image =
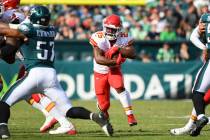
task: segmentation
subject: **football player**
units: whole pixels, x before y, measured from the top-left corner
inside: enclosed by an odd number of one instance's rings
[[[23,21],[23,16],[25,15],[21,16],[22,15],[18,12],[16,12],[11,9],[15,8],[19,3],[19,1],[15,0],[4,0],[0,1],[0,21],[8,23],[17,22],[17,17],[21,17],[19,18],[18,18],[20,22]],[[15,62],[15,54],[18,48],[18,46],[14,38],[9,38],[5,39],[5,37],[1,36],[0,37],[0,43],[1,55],[1,59],[2,59],[8,63],[10,64]],[[17,15],[19,16],[12,16],[14,15],[18,14]],[[5,11],[6,9],[6,13]],[[13,18],[14,17],[16,18]]]
[[[13,27],[17,27],[17,25],[21,23],[25,19],[25,15],[18,9],[20,2],[20,0],[2,0],[0,3],[0,21],[2,21],[6,23],[10,23],[10,26]],[[44,123],[40,128],[40,132],[45,132],[54,126],[57,122],[57,120],[53,116],[48,113],[50,111],[45,109],[47,108],[46,106],[50,106],[52,104],[53,104],[50,100],[50,99],[43,95],[39,94],[33,94],[29,100],[27,102],[30,104],[35,108],[36,108],[42,112],[46,118],[45,122]],[[4,47],[11,48],[12,54],[8,55],[6,55],[1,58],[7,62],[7,63],[11,63],[10,64],[15,62],[15,55],[18,49],[12,49],[14,44],[14,43],[11,45],[10,41],[11,42],[14,42],[18,44],[17,41],[16,42],[14,38],[9,38],[5,39],[4,37],[1,37],[3,43],[0,45]],[[44,106],[38,102],[43,99],[43,103],[44,101],[46,105]],[[21,71],[24,69],[23,68],[22,66],[22,70],[18,73],[25,73]],[[4,42],[7,42],[8,42],[6,47]],[[21,77],[20,74],[18,79],[22,78]],[[55,106],[51,107],[54,108]]]
[[[201,16],[199,23],[199,26],[194,29],[191,35],[190,39],[193,44],[197,47],[203,50],[203,58],[204,64],[197,74],[195,82],[193,89],[193,101],[195,108],[193,108],[192,112],[191,117],[188,122],[184,127],[180,128],[171,129],[170,132],[171,134],[176,135],[190,134],[191,136],[195,136],[199,135],[201,130],[208,122],[208,118],[204,116],[204,109],[210,102],[210,92],[209,87],[210,81],[206,80],[208,75],[207,69],[208,69],[209,58],[209,54],[208,50],[210,46],[209,43],[210,25],[210,14],[206,13]]]
[[[16,12],[13,10],[12,9],[16,8],[19,3],[19,0],[4,0],[0,1],[0,21],[2,21],[8,23],[14,23],[18,21],[23,21],[24,17],[24,15],[23,15],[18,12]],[[10,64],[15,62],[15,54],[18,48],[18,46],[14,38],[9,38],[5,39],[5,37],[1,36],[0,37],[0,58]],[[3,87],[3,82],[0,75],[0,93]],[[13,16],[13,15],[17,15],[18,16]],[[0,98],[2,96],[1,94]]]
[[[24,23],[19,26],[18,29],[2,28],[0,30],[0,35],[18,38],[26,40],[28,39],[28,42],[24,44],[21,48],[24,58],[23,62],[26,66],[27,73],[19,80],[14,84],[9,89],[2,98],[0,102],[0,134],[1,138],[8,138],[10,135],[7,124],[10,116],[10,106],[23,99],[28,96],[31,96],[31,93],[40,93],[44,94],[50,98],[56,104],[60,111],[68,117],[73,118],[87,119],[92,120],[101,126],[103,131],[109,136],[113,134],[113,130],[111,125],[107,119],[105,118],[103,114],[93,113],[86,109],[82,107],[72,107],[71,103],[66,95],[64,91],[61,87],[58,81],[54,67],[54,41],[56,34],[54,26],[49,26],[50,17],[50,13],[47,7],[41,6],[36,6],[30,9],[29,16],[30,23]],[[50,134],[55,134],[66,133],[66,127],[60,127],[54,131],[50,131]]]
[[[50,124],[54,123],[54,125],[57,121],[58,120],[61,125],[66,127],[66,132],[68,128],[69,129],[68,133],[70,134],[74,134],[77,132],[74,130],[72,131],[74,128],[72,124],[62,115],[60,115],[60,112],[55,108],[55,104],[46,97],[42,97],[42,95],[38,94],[34,94],[30,97],[33,97],[29,100],[28,98],[28,102],[32,104],[32,106],[36,107],[37,108],[42,109],[41,111],[43,112],[49,116],[55,116],[51,118],[56,118],[56,119],[53,123],[51,120]],[[25,19],[25,15],[19,11],[17,9],[20,2],[19,0],[2,0],[1,7],[1,12],[2,12],[0,20],[4,22],[5,23],[10,23],[10,26],[15,26],[20,23]],[[4,57],[5,56],[1,57],[6,59],[3,60],[9,60],[12,62],[16,61],[15,60],[15,55],[18,49],[16,49],[11,53],[13,54],[8,54]],[[19,41],[18,41],[13,38],[6,38],[2,36],[2,41],[8,42],[8,40],[14,44],[16,43],[16,46],[19,46]],[[24,75],[25,71],[21,70],[20,71],[18,77],[19,80],[21,78],[20,74]],[[50,128],[51,127],[48,122],[48,125],[45,125],[45,127],[40,127],[46,130]],[[38,103],[41,96],[42,98],[42,105],[37,103],[37,101]],[[1,46],[8,48],[5,44],[2,43]],[[14,46],[12,47],[11,45],[10,49],[12,48],[16,48]],[[52,114],[50,115],[47,114]]]
[[[90,43],[93,47],[94,61],[94,86],[97,99],[98,109],[99,107],[100,111],[106,114],[107,118],[109,118],[108,110],[110,106],[110,87],[114,88],[118,94],[119,99],[124,109],[126,116],[127,114],[128,123],[130,126],[137,125],[137,122],[134,116],[131,103],[130,93],[125,89],[124,85],[123,76],[121,71],[121,67],[120,65],[124,62],[126,58],[131,58],[131,59],[135,58],[135,51],[133,46],[133,38],[129,37],[127,33],[121,31],[122,27],[122,23],[120,17],[117,15],[113,14],[106,17],[103,21],[103,31],[100,31],[93,33],[90,39]]]

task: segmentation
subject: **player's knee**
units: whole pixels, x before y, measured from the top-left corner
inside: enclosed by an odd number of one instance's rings
[[[9,116],[10,118],[10,106],[6,103],[2,101],[0,101],[0,115],[1,113],[0,118],[0,123],[4,123],[2,122],[7,123],[8,121]]]
[[[198,94],[204,96],[204,93],[202,92],[200,92],[193,90],[193,95]]]
[[[10,107],[6,102],[2,101],[0,101],[0,106],[3,108],[9,108]]]
[[[203,92],[199,92],[194,90],[192,96],[192,97],[193,100],[197,100],[197,98],[202,98],[203,100],[204,96],[204,93]]]

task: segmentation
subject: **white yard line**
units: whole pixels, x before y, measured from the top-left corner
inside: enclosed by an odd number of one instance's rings
[[[166,116],[166,118],[174,118],[181,119],[190,118],[190,115],[186,115],[184,116]]]

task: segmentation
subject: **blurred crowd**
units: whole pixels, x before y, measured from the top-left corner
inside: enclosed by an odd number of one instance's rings
[[[189,46],[184,42],[180,44],[177,51],[174,50],[168,42],[164,43],[162,47],[158,49],[158,50],[155,56],[146,50],[144,49],[142,49],[138,55],[138,59],[143,62],[145,63],[149,63],[155,61],[162,62],[160,63],[170,62],[174,63],[185,62],[189,60],[190,60]]]
[[[102,22],[104,17],[110,14],[114,13],[120,15],[123,23],[123,29],[126,31],[137,40],[177,40],[188,39],[191,32],[193,28],[197,25],[200,15],[205,12],[210,8],[208,4],[209,0],[148,0],[148,3],[144,6],[78,6],[56,5],[51,5],[50,7],[52,14],[52,20],[53,24],[57,27],[58,33],[57,40],[69,39],[73,39],[82,40],[89,38],[92,33],[98,30],[102,30]]]
[[[102,29],[102,22],[105,17],[113,13],[118,15],[122,18],[123,30],[127,32],[136,40],[158,40],[166,42],[188,40],[193,29],[197,26],[200,16],[204,13],[210,11],[210,0],[147,0],[147,4],[143,6],[79,6],[57,5],[48,5],[51,11],[52,19],[52,23],[56,26],[58,33],[56,37],[57,40],[71,39],[72,40],[86,40],[90,37],[92,33]],[[174,50],[173,46],[166,43],[158,50],[156,50],[156,56],[152,55],[144,48],[140,51],[138,56],[141,61],[146,63],[154,61],[165,62],[184,62],[190,59],[188,47],[187,43],[183,43],[179,46],[179,50]],[[71,61],[76,59],[76,57],[67,53],[63,58],[67,60]],[[87,57],[88,62],[93,58],[89,53]],[[27,11],[27,7],[23,7]]]

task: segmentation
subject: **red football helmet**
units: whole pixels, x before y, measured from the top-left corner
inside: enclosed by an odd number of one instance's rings
[[[4,5],[4,9],[6,10],[10,9],[14,9],[18,8],[19,4],[20,4],[20,0],[2,0],[2,4]]]
[[[113,14],[107,17],[103,20],[103,30],[105,33],[105,37],[109,40],[113,40],[117,39],[119,33],[122,27],[122,23],[120,17],[117,15]]]

